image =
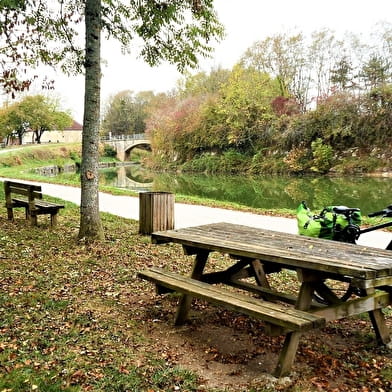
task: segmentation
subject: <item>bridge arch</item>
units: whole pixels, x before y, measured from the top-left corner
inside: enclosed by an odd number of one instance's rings
[[[133,149],[139,147],[143,147],[151,151],[151,145],[150,141],[144,140],[124,147],[124,159],[122,160],[126,161],[130,159],[130,156]]]
[[[101,141],[105,144],[109,145],[116,150],[117,157],[120,161],[124,161],[128,159],[132,150],[136,147],[141,146],[151,146],[151,143],[149,139],[147,139],[145,134],[135,134],[131,135],[122,135],[110,136],[102,138]]]

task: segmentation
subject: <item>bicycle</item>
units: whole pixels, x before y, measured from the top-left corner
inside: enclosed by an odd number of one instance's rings
[[[334,236],[333,240],[344,242],[353,243],[355,244],[358,239],[362,234],[392,226],[392,221],[368,227],[368,228],[361,229],[358,224],[354,223],[353,215],[361,210],[357,208],[351,208],[344,206],[337,206],[332,208],[335,215],[340,214],[344,216],[348,223],[344,228],[335,227],[334,232]],[[371,213],[368,214],[368,217],[382,216],[384,218],[392,218],[392,204],[382,210]],[[392,239],[386,248],[386,250],[392,250]]]
[[[332,240],[337,241],[355,244],[362,234],[392,226],[392,220],[384,223],[378,224],[365,228],[361,229],[358,222],[360,222],[360,209],[343,206],[325,207],[319,215],[315,215],[311,218],[313,219],[321,221],[325,218],[326,213],[332,213],[332,222],[329,220],[328,228],[330,232],[328,238]],[[336,296],[336,299],[340,301],[345,301],[353,295],[363,296],[364,294],[361,289],[356,288],[349,284],[342,297]],[[392,218],[392,204],[379,211],[373,212],[368,214],[368,217],[382,216],[384,218]],[[314,299],[318,302],[324,304],[328,303],[315,292],[314,295]],[[385,250],[392,250],[392,239],[387,246]],[[303,206],[307,209],[306,203],[302,202]],[[339,220],[342,215],[345,218]]]

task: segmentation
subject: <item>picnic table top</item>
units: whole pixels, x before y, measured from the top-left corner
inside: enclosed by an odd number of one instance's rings
[[[152,242],[157,243],[175,242],[190,248],[227,253],[233,256],[259,259],[265,262],[279,265],[283,268],[295,269],[299,268],[339,276],[345,276],[359,280],[369,280],[380,279],[383,284],[392,285],[392,253],[386,250],[291,234],[234,224],[221,222],[205,225],[152,233]],[[373,285],[368,283],[368,287]]]

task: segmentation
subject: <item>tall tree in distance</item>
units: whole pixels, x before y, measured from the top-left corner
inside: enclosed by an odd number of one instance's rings
[[[102,124],[101,126],[104,132],[113,136],[120,135],[127,135],[144,133],[145,129],[145,120],[147,116],[146,107],[150,100],[154,98],[154,93],[149,91],[145,91],[135,94],[129,90],[121,91],[110,97],[104,109]]]
[[[79,237],[89,240],[104,238],[99,215],[98,186],[98,161],[100,85],[101,76],[100,63],[100,39],[102,31],[109,38],[117,39],[126,48],[130,48],[136,38],[141,44],[140,55],[149,65],[153,66],[165,61],[176,65],[179,71],[183,72],[186,68],[197,66],[198,56],[208,57],[212,50],[211,42],[214,38],[219,39],[223,36],[223,27],[218,21],[213,5],[213,0],[60,0],[49,2],[43,0],[6,0],[0,4],[0,37],[7,43],[0,48],[0,65],[2,69],[0,84],[8,91],[22,90],[29,87],[31,79],[20,79],[19,69],[21,65],[28,69],[43,63],[56,66],[61,65],[62,69],[69,72],[85,71],[85,98],[82,151],[81,195],[81,215]],[[85,17],[85,46],[81,45],[77,40],[78,25]]]

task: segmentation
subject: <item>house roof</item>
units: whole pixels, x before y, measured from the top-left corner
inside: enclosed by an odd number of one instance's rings
[[[77,121],[73,120],[73,122],[71,126],[65,128],[64,131],[81,131],[83,130],[83,126],[79,123]]]

